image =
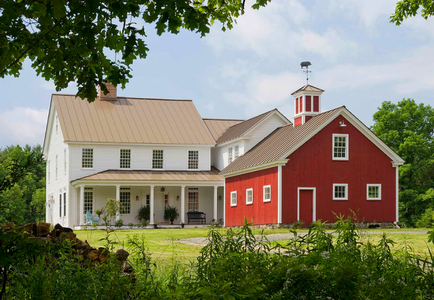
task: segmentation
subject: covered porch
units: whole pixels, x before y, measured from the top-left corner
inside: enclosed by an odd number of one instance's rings
[[[164,209],[168,206],[176,207],[180,216],[173,223],[197,226],[212,224],[212,219],[223,224],[224,212],[224,181],[218,170],[214,169],[210,171],[147,171],[125,170],[109,170],[74,180],[71,184],[75,196],[73,200],[76,214],[72,217],[74,228],[83,228],[86,224],[86,212],[90,211],[96,217],[96,210],[102,209],[108,198],[112,198],[121,203],[121,212],[116,216],[116,220],[122,219],[124,226],[141,223],[137,217],[139,209],[143,206],[148,206],[150,210],[150,217],[148,224],[152,227],[156,224],[163,226],[170,224],[164,218]],[[205,213],[206,221],[194,220],[188,224],[187,212],[196,211]],[[101,219],[99,224],[104,224]]]

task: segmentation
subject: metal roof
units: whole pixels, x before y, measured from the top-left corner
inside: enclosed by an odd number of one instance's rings
[[[301,91],[305,91],[318,92],[323,92],[325,91],[321,89],[311,85],[307,84],[297,90],[290,95],[293,95]]]
[[[217,144],[221,144],[226,142],[237,138],[240,137],[253,127],[259,123],[278,109],[274,109],[254,117],[230,127],[218,138],[216,142]]]
[[[52,98],[65,141],[70,142],[130,143],[147,144],[181,144],[214,145],[215,141],[191,100],[177,100],[119,97],[114,101],[106,101],[98,99],[91,103],[71,95],[54,94]]]
[[[343,107],[340,107],[317,115],[301,126],[294,127],[290,124],[278,128],[259,143],[242,156],[241,156],[222,170],[221,174],[224,174],[256,166],[272,162],[281,159],[283,155],[289,152],[325,122]]]
[[[216,140],[230,127],[244,121],[245,120],[224,119],[214,119],[204,118],[203,120],[211,133],[214,139]]]
[[[81,181],[203,181],[223,181],[224,177],[219,174],[219,169],[213,168],[209,171],[166,171],[144,170],[107,170],[73,180],[72,182]]]

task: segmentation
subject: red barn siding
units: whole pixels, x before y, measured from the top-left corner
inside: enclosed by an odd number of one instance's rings
[[[302,125],[302,117],[297,117],[299,118],[294,119],[294,127],[296,127]]]
[[[299,111],[302,112],[303,112],[303,97],[304,96],[300,97],[300,106]]]
[[[297,150],[288,157],[289,161],[282,169],[282,219],[283,223],[290,223],[297,220],[297,187],[316,187],[316,219],[332,222],[336,220],[333,213],[349,215],[353,211],[360,217],[360,221],[373,222],[395,222],[395,192],[395,169],[392,165],[391,159],[387,156],[343,117],[339,116]],[[335,133],[349,134],[349,161],[332,161],[332,135]],[[332,201],[333,183],[348,183],[348,201]],[[366,186],[368,184],[382,184],[382,201],[366,200]],[[346,127],[339,127],[340,120],[345,120]]]
[[[299,98],[296,98],[296,114],[300,113],[299,112]]]
[[[305,123],[313,117],[311,116],[305,116]]]
[[[254,224],[268,224],[277,223],[277,218],[278,196],[277,189],[278,171],[276,167],[232,177],[226,178],[225,191],[225,226],[237,226],[243,224],[243,219],[246,218],[254,221]],[[271,185],[271,202],[263,202],[263,186],[267,185]],[[253,204],[249,205],[246,205],[246,189],[248,189],[253,187]],[[237,206],[231,207],[230,193],[237,190]]]

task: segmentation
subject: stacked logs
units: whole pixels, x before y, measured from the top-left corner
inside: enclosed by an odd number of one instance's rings
[[[98,249],[91,247],[87,241],[83,241],[77,238],[76,235],[71,228],[64,227],[57,223],[50,232],[50,223],[38,222],[40,223],[30,223],[18,228],[21,231],[29,235],[29,238],[37,240],[45,241],[45,243],[55,243],[64,242],[66,239],[70,241],[72,252],[77,259],[85,266],[95,266],[104,263],[110,262],[109,258],[110,254],[106,248],[100,246]],[[115,256],[120,266],[121,271],[126,275],[130,275],[133,270],[132,266],[127,261],[129,254],[125,249],[118,249]],[[11,230],[15,227],[13,224],[9,224],[2,228],[3,230],[7,229]]]

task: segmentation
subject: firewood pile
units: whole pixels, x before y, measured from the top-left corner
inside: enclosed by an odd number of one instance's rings
[[[90,246],[87,240],[83,241],[77,238],[76,235],[71,228],[63,227],[59,224],[56,224],[50,232],[50,223],[38,222],[40,223],[30,223],[20,227],[17,229],[29,235],[29,238],[44,241],[47,243],[55,243],[64,242],[65,240],[69,240],[71,244],[72,252],[77,259],[85,266],[95,266],[104,263],[108,263],[113,261],[109,259],[110,253],[106,248],[101,247],[97,249]],[[129,254],[125,249],[118,249],[115,256],[120,266],[121,271],[126,275],[130,275],[134,269],[132,267],[127,261]],[[8,224],[1,229],[3,230],[13,230],[15,224]]]

